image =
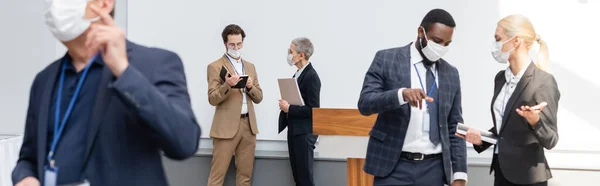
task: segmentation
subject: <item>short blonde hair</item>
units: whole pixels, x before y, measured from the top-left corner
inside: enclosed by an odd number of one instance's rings
[[[538,68],[548,72],[549,68],[549,59],[548,48],[546,42],[542,40],[535,30],[532,24],[526,16],[520,15],[511,15],[502,19],[498,22],[498,26],[503,29],[505,33],[509,38],[513,37],[518,36],[522,38],[528,50],[533,46],[534,42],[537,42],[540,46],[538,54],[536,58],[536,64]]]

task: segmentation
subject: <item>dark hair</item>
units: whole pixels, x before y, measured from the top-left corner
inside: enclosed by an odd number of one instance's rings
[[[433,9],[426,14],[421,23],[421,26],[426,30],[424,31],[429,31],[431,27],[434,23],[440,23],[453,28],[456,27],[455,21],[454,20],[452,16],[446,11],[442,9]]]
[[[222,38],[224,43],[226,43],[229,35],[237,35],[241,34],[242,38],[243,41],[246,36],[246,35],[243,29],[239,26],[235,24],[231,24],[227,26],[226,26],[223,31],[222,34]]]

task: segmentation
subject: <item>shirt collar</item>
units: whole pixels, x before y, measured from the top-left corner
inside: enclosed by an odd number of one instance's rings
[[[527,67],[522,68],[516,75],[513,74],[509,66],[505,71],[505,74],[506,82],[515,83],[515,84],[519,82],[524,73],[527,69]]]
[[[66,53],[61,60],[63,63],[67,63],[66,69],[69,70],[75,71],[76,70],[72,63],[72,57],[67,53]],[[100,55],[101,54],[97,54],[98,56],[92,61],[92,65],[97,65],[104,66],[105,63]]]
[[[298,77],[301,73],[302,75],[302,73],[306,67],[311,63],[309,62],[301,68],[296,72],[296,77]]]
[[[231,57],[227,54],[224,55],[232,62],[239,63],[242,61],[242,60],[241,56],[240,58],[241,59],[237,60]]]
[[[413,65],[417,64],[422,63],[423,59],[419,52],[416,48],[416,43],[418,42],[413,42],[412,46],[411,44],[410,47],[410,58],[411,65]],[[431,69],[435,71],[437,62],[434,62],[431,67],[433,68]]]
[[[422,62],[423,59],[420,54],[416,48],[416,43],[418,42],[413,42],[413,43],[410,47],[410,60],[412,65]]]

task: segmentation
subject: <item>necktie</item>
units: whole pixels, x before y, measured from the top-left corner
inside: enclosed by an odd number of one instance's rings
[[[426,88],[428,88],[427,93],[431,92],[430,98],[431,96],[434,100],[434,102],[431,102],[427,104],[429,113],[429,123],[430,121],[429,128],[429,138],[431,142],[435,145],[437,145],[438,144],[440,139],[438,123],[438,111],[437,107],[438,99],[438,92],[437,85],[433,86],[435,79],[434,73],[432,72],[431,67],[432,66],[425,66],[427,70],[426,73]],[[434,90],[433,91],[428,89],[430,88]]]

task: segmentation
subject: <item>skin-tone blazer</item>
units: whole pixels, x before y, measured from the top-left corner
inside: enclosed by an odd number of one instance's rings
[[[209,136],[215,138],[229,139],[234,137],[238,130],[241,117],[242,104],[243,98],[242,89],[232,88],[220,77],[220,73],[223,66],[233,75],[235,74],[235,70],[225,55],[219,59],[209,64],[207,68],[208,94],[209,103],[216,107],[214,116]],[[246,75],[252,78],[253,86],[250,90],[244,87],[247,97],[247,104],[251,130],[254,135],[259,133],[256,121],[256,117],[253,103],[259,104],[263,98],[262,90],[259,84],[256,71],[255,66],[251,63],[242,59],[244,66]]]

